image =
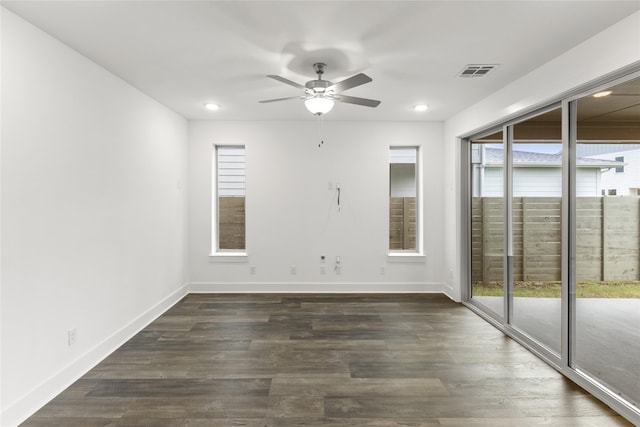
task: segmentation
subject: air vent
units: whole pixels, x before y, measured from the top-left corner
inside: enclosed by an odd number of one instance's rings
[[[497,64],[469,64],[459,73],[458,77],[468,78],[469,77],[483,77],[498,66]]]

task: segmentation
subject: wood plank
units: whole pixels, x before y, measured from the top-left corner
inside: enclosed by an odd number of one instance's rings
[[[458,303],[438,294],[368,295],[341,294],[337,295],[242,295],[190,294],[22,424],[26,426],[176,426],[191,425],[298,426],[311,425],[394,426],[478,425],[480,421],[492,420],[487,425],[539,425],[541,412],[547,425],[584,425],[630,425],[561,375]]]
[[[561,233],[560,212],[561,198],[553,198],[524,197],[522,201],[523,209],[523,240],[522,245],[523,249],[522,268],[523,272],[522,279],[527,281],[546,280],[552,280],[556,281],[561,279]]]
[[[220,249],[245,249],[245,197],[218,197],[218,206],[218,244]]]

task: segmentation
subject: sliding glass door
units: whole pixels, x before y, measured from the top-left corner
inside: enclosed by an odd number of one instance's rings
[[[577,157],[575,219],[576,285],[572,296],[574,335],[571,365],[637,406],[640,402],[640,101],[640,78],[606,88],[572,102],[577,137],[576,152]],[[586,164],[599,164],[598,176],[591,177],[598,187],[597,195],[584,192]]]
[[[505,249],[505,209],[504,186],[504,158],[503,135],[501,131],[472,141],[470,170],[471,186],[471,293],[473,300],[481,304],[500,320],[504,317],[505,273],[504,265]]]
[[[518,329],[556,355],[560,355],[561,339],[562,222],[561,217],[563,178],[561,108],[556,108],[532,117],[512,125],[512,215],[513,275],[510,324]]]
[[[471,191],[471,299],[502,321],[519,329],[558,356],[560,352],[561,232],[561,212],[563,176],[561,133],[561,108],[554,108],[507,126],[503,130],[471,140],[471,158],[470,167]]]
[[[534,350],[559,370],[632,419],[640,420],[640,71],[631,76],[617,80],[609,86],[601,86],[516,119],[467,139],[469,188],[468,210],[469,282],[467,303],[507,333]]]

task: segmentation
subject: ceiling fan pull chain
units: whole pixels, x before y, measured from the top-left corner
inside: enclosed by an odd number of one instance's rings
[[[318,147],[321,147],[324,143],[323,137],[324,123],[323,115],[319,115],[319,128],[318,126],[319,131],[318,131],[320,143],[319,142]]]

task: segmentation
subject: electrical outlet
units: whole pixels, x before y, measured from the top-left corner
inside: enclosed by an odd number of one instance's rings
[[[73,328],[68,330],[68,346],[71,346],[75,344],[77,339],[77,329],[75,328]]]
[[[256,273],[256,267],[255,265],[251,265],[249,268],[249,271],[251,275],[255,275]]]
[[[380,268],[380,275],[385,275],[386,271],[385,272],[385,268],[386,267],[382,266]]]
[[[290,265],[289,268],[289,272],[292,276],[293,275],[297,274],[297,269],[296,265]]]
[[[326,275],[326,267],[325,265],[321,265],[320,268],[320,274],[324,275],[325,273]]]

